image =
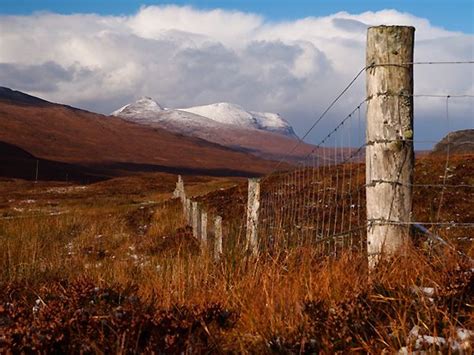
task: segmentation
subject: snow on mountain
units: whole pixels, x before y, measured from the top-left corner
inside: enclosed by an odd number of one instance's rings
[[[110,114],[113,116],[117,116],[136,122],[140,123],[141,122],[145,123],[150,120],[155,120],[159,114],[165,110],[155,101],[149,97],[143,97],[133,103],[128,104],[115,111]]]
[[[279,114],[248,111],[238,105],[227,103],[219,103],[210,105],[180,109],[172,109],[164,108],[150,98],[142,98],[136,102],[125,106],[111,114],[142,125],[165,129],[172,132],[201,139],[236,150],[245,151],[262,158],[274,160],[287,159],[291,161],[298,161],[302,157],[306,157],[308,153],[314,150],[314,146],[302,143],[297,150],[292,150],[297,137],[289,124]]]
[[[297,137],[289,123],[282,118],[279,114],[273,113],[248,111],[238,105],[224,102],[222,103],[218,103],[181,109],[178,110],[196,114],[209,118],[217,122],[233,125],[242,128],[263,130],[281,134],[294,138]]]
[[[117,116],[133,122],[155,126],[162,126],[169,129],[172,128],[173,131],[184,134],[189,134],[199,129],[203,129],[214,128],[219,123],[211,119],[189,112],[164,108],[155,101],[148,97],[144,97],[133,103],[127,105],[111,113],[112,116]],[[225,125],[223,125],[227,128],[232,128]]]
[[[143,97],[137,101],[127,105],[113,112],[111,115],[120,117],[137,123],[146,124],[160,124],[184,134],[188,134],[200,129],[213,128],[221,128],[230,129],[234,128],[250,130],[261,130],[279,134],[292,138],[297,138],[291,126],[279,114],[271,113],[247,111],[241,106],[229,103],[218,103],[209,105],[193,107],[181,109],[165,109],[152,99],[148,97]]]

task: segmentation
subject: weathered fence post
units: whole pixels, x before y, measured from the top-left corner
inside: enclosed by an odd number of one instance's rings
[[[173,197],[178,198],[180,199],[184,206],[184,203],[186,198],[185,196],[184,183],[180,174],[178,177],[178,180],[176,184],[176,187],[173,193]]]
[[[182,178],[179,174],[175,189],[173,192],[173,197],[175,198],[179,198],[181,202],[183,210],[183,213],[187,221],[189,222],[189,212],[187,202],[187,200],[184,187],[184,183]]]
[[[200,216],[198,203],[193,201],[192,204],[192,225],[193,237],[198,238],[199,238],[200,228]]]
[[[215,237],[215,243],[214,256],[216,261],[219,260],[223,252],[222,237],[222,217],[220,216],[216,216],[215,219],[214,223]]]
[[[207,217],[207,213],[203,211],[201,211],[201,220],[200,222],[201,226],[200,234],[201,242],[201,246],[203,253],[206,249],[207,245],[207,226],[208,222]]]
[[[366,170],[367,220],[367,249],[369,257],[369,266],[374,267],[382,254],[390,255],[400,250],[408,238],[412,207],[412,190],[414,159],[413,144],[413,69],[414,28],[405,26],[378,26],[369,28],[367,33],[366,72],[367,107]]]
[[[260,196],[260,184],[258,179],[248,179],[248,193],[247,216],[247,229],[246,233],[247,249],[255,256],[258,252],[258,220],[259,216]]]
[[[192,225],[192,204],[190,199],[188,198],[186,198],[185,203],[185,214],[186,220],[188,224],[188,225]]]

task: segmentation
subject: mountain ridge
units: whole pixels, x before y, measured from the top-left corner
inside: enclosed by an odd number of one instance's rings
[[[156,105],[148,103],[144,105],[141,99],[132,104],[126,105],[121,109],[114,111],[114,116],[136,123],[152,127],[163,128],[172,132],[198,138],[244,152],[250,153],[258,157],[271,160],[294,162],[299,162],[306,157],[310,152],[322,149],[312,145],[302,142],[295,148],[296,135],[291,135],[279,134],[269,129],[265,130],[253,128],[256,123],[263,125],[262,120],[258,121],[258,118],[253,116],[238,105],[226,103],[221,103],[185,109],[175,109],[163,108],[157,102]],[[214,108],[222,108],[227,112],[231,110],[236,110],[237,118],[219,119],[214,119],[197,114],[202,110],[207,111],[203,113],[211,116],[216,113]],[[276,114],[266,113],[257,113],[264,116],[263,122],[270,122],[269,127],[279,127],[285,129],[286,125],[285,121]],[[231,122],[242,118],[246,124],[235,125]],[[151,111],[141,114],[142,106],[152,107]],[[256,118],[253,123],[249,121],[250,116]]]
[[[251,129],[272,132],[270,133],[280,134],[289,138],[298,139],[291,125],[278,114],[274,113],[250,111],[237,104],[222,102],[207,105],[190,107],[189,108],[165,109],[156,101],[148,97],[141,97],[136,101],[126,105],[112,112],[111,116],[121,117],[136,122],[145,122],[148,120],[153,123],[163,121],[160,116],[166,111],[173,111],[186,112],[197,116],[188,116],[195,119],[195,124],[201,121],[208,127],[213,121],[217,125],[222,124],[229,125],[228,129],[232,127],[240,129]]]

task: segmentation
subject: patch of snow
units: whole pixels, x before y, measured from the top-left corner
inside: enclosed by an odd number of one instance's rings
[[[45,191],[48,193],[59,193],[61,194],[78,190],[83,190],[87,189],[87,186],[72,186],[70,187],[58,187],[50,188]]]
[[[74,245],[72,241],[70,241],[70,242],[66,244],[67,255],[69,256],[73,256],[74,254]]]
[[[149,97],[143,97],[133,103],[128,104],[115,111],[110,114],[113,116],[118,116],[124,118],[131,118],[135,120],[140,119],[148,120],[156,118],[156,114],[165,110],[155,101]]]
[[[277,113],[249,111],[238,105],[230,103],[219,103],[208,105],[179,109],[164,108],[151,98],[142,98],[135,102],[127,105],[111,113],[112,116],[116,116],[136,123],[149,125],[158,124],[175,132],[186,134],[191,134],[194,132],[208,128],[216,128],[221,129],[235,128],[267,131],[284,135],[293,138],[297,138],[290,124]]]
[[[178,110],[192,113],[206,117],[217,122],[233,125],[241,128],[265,130],[293,137],[297,137],[289,123],[276,113],[249,111],[238,105],[225,102],[212,104],[181,109]]]
[[[420,334],[421,330],[419,326],[415,325],[408,334],[408,339],[412,347],[411,351],[419,352],[423,353],[424,348],[435,346],[443,350],[448,350],[451,352],[458,352],[463,353],[471,348],[471,340],[474,335],[474,332],[463,328],[457,328],[456,333],[456,339],[451,338],[447,339],[443,337],[424,335]],[[411,353],[408,346],[405,346],[399,349],[398,354],[407,354]]]
[[[415,343],[415,348],[418,349],[425,346],[430,346],[435,345],[441,347],[445,345],[446,345],[446,339],[442,337],[438,337],[432,336],[424,335],[418,337]]]
[[[26,199],[28,200],[24,200],[20,201],[20,203],[25,204],[32,204],[36,202],[35,200],[31,199]]]
[[[411,290],[415,293],[417,294],[421,294],[428,297],[428,298],[432,298],[435,294],[435,288],[431,287],[424,287],[412,286]]]

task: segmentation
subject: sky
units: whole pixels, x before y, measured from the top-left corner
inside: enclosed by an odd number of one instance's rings
[[[291,1],[273,0],[246,0],[166,1],[116,0],[83,0],[79,1],[59,0],[3,0],[0,13],[7,14],[30,14],[36,11],[47,11],[65,14],[80,13],[95,13],[103,15],[126,15],[137,11],[141,6],[174,4],[183,6],[187,5],[203,9],[220,8],[230,10],[236,10],[261,14],[274,21],[295,19],[308,16],[325,16],[342,11],[347,11],[353,13],[382,10],[390,8],[409,13],[417,16],[429,18],[432,24],[438,26],[469,33],[474,33],[474,6],[472,0],[452,0],[448,1],[430,0],[387,0],[383,1],[377,0],[340,0],[336,1],[326,0],[295,0]]]
[[[102,113],[108,113],[142,96],[151,96],[165,107],[178,108],[224,101],[233,102],[251,110],[278,112],[293,125],[297,133],[301,135],[339,92],[364,65],[366,28],[372,25],[388,24],[411,25],[416,27],[415,59],[419,61],[468,61],[474,59],[474,3],[470,1],[314,1],[304,0],[282,1],[158,1],[110,0],[104,1],[2,0],[0,8],[0,85],[23,91],[47,99]],[[474,99],[450,99],[449,122],[446,118],[445,99],[417,98],[415,102],[415,131],[420,140],[433,141],[440,139],[449,129],[474,128]],[[415,66],[415,92],[419,94],[445,94],[474,95],[474,65]],[[364,80],[362,76],[307,139],[315,143],[364,98]]]

